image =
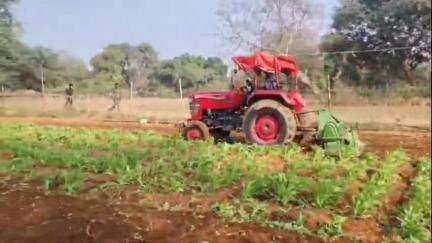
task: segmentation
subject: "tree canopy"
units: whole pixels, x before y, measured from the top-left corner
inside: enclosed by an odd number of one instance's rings
[[[316,2],[308,0],[227,0],[221,2],[220,6],[217,12],[220,24],[219,34],[232,48],[250,52],[261,51],[265,51],[277,54],[291,54],[295,52],[299,52],[299,49],[307,49],[312,43],[316,44],[319,40],[317,33],[322,27],[323,20],[322,9]]]
[[[182,84],[184,88],[190,88],[212,82],[218,80],[225,80],[227,73],[227,67],[220,58],[214,57],[205,58],[200,56],[195,56],[187,54],[162,62],[155,72],[154,77],[159,80],[165,85],[170,86],[176,86],[179,78],[182,78]]]
[[[103,52],[95,56],[91,61],[94,73],[97,79],[103,82],[112,81],[129,85],[133,82],[140,87],[145,87],[150,81],[150,77],[152,70],[159,62],[158,54],[152,46],[146,43],[142,43],[136,46],[125,43],[121,44],[116,44],[110,45],[104,48]]]
[[[332,30],[322,38],[324,13],[317,1],[283,0],[220,0],[220,5],[216,13],[219,25],[219,34],[225,46],[231,47],[231,53],[265,51],[275,54],[295,55],[302,71],[302,78],[312,80],[313,86],[323,88],[327,85],[327,78],[329,74],[333,86],[337,84],[365,87],[390,87],[397,79],[414,86],[418,84],[416,74],[419,67],[430,66],[431,54],[431,3],[427,0],[340,0],[340,5],[333,17]],[[59,52],[46,47],[31,47],[20,40],[21,26],[14,16],[13,7],[20,0],[0,0],[0,88],[42,90],[43,83],[47,88],[59,90],[68,83],[76,83],[80,87],[90,88],[89,92],[103,90],[114,83],[119,83],[144,94],[146,90],[154,90],[158,88],[174,91],[178,90],[180,78],[184,89],[196,90],[205,85],[227,80],[228,66],[218,57],[208,57],[186,54],[164,60],[160,59],[157,50],[149,44],[144,42],[134,45],[126,43],[110,44],[92,58],[89,65],[63,52]],[[323,55],[314,55],[320,51],[331,53]],[[428,78],[430,84],[430,73]]]
[[[321,45],[322,50],[329,51],[349,50],[353,51],[372,50],[381,50],[377,52],[362,52],[350,54],[336,54],[327,56],[328,63],[340,71],[345,78],[356,82],[360,82],[365,72],[378,78],[372,81],[378,84],[388,81],[389,76],[405,74],[405,78],[414,86],[412,72],[420,63],[430,62],[431,52],[431,6],[430,1],[420,0],[389,0],[385,1],[365,0],[345,0],[337,11],[333,21],[333,32],[324,39]],[[386,75],[386,78],[381,75]]]
[[[41,90],[40,80],[41,78],[41,68],[43,68],[43,72],[46,78],[46,87],[56,87],[68,82],[78,82],[88,77],[89,72],[83,62],[72,57],[64,53],[59,53],[44,47],[29,47],[24,43],[19,40],[20,29],[20,25],[15,19],[11,10],[14,4],[19,2],[16,0],[0,0],[0,84],[3,88],[16,89],[28,89]]]
[[[163,85],[169,88],[178,89],[178,79],[182,79],[183,88],[195,88],[200,85],[212,82],[216,80],[224,80],[227,73],[227,67],[220,58],[216,57],[205,58],[201,56],[195,56],[187,54],[167,60],[160,61],[157,53],[152,46],[146,43],[142,43],[136,46],[126,44],[115,44],[107,46],[102,52],[94,57],[91,61],[95,78],[101,82],[117,82],[129,85],[133,82],[138,89],[144,89],[150,85]]]

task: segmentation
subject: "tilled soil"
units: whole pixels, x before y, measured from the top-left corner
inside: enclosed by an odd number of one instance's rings
[[[264,228],[255,224],[232,224],[216,217],[211,213],[209,206],[214,202],[229,198],[231,194],[237,194],[237,188],[230,188],[212,197],[201,200],[205,210],[196,213],[192,210],[168,211],[145,205],[159,197],[168,202],[173,201],[173,204],[182,204],[182,197],[173,195],[150,195],[146,203],[146,197],[137,199],[124,195],[122,200],[112,200],[89,192],[79,197],[72,197],[54,193],[48,193],[41,187],[41,183],[27,184],[0,175],[0,235],[0,242],[272,242],[320,242],[319,239],[303,236],[293,232],[285,232]],[[365,144],[365,150],[382,156],[395,149],[405,149],[413,159],[430,155],[431,148],[430,133],[416,132],[390,132],[360,131],[360,138]],[[177,134],[178,130],[174,125],[146,124],[123,122],[90,121],[43,118],[0,118],[0,123],[23,123],[27,122],[40,125],[45,125],[110,129],[115,128],[131,130],[148,130],[167,135]],[[344,225],[344,231],[351,239],[356,238],[366,242],[378,242],[382,240],[380,229],[375,220],[368,220],[353,219]],[[406,191],[409,180],[414,176],[413,167],[401,168],[399,183],[392,191]],[[381,209],[385,211],[391,211],[403,201],[403,193],[391,193],[385,198],[392,207]],[[355,194],[359,189],[353,184],[351,193]],[[2,159],[7,161],[8,155],[2,154]],[[350,239],[340,239],[344,243]]]
[[[195,214],[191,212],[179,212],[163,211],[148,207],[140,207],[128,204],[127,200],[121,203],[111,204],[106,201],[95,199],[84,199],[77,197],[71,197],[54,193],[48,193],[36,185],[16,182],[2,178],[0,188],[0,242],[39,242],[43,243],[54,242],[159,242],[277,242],[322,242],[318,239],[302,236],[293,232],[283,232],[264,228],[255,224],[237,224],[227,223],[209,213]]]
[[[404,132],[396,131],[392,132],[368,131],[360,131],[360,137],[361,141],[365,143],[365,152],[375,153],[379,155],[384,155],[389,152],[398,149],[402,149],[406,151],[412,158],[427,157],[431,156],[431,134],[426,132]]]

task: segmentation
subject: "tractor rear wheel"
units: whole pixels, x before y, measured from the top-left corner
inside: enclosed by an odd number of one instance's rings
[[[295,137],[297,128],[297,124],[293,113],[289,108],[278,102],[273,100],[261,100],[252,105],[248,110],[245,115],[243,126],[247,142],[262,145],[270,145],[290,143]]]
[[[200,121],[191,121],[183,128],[182,135],[183,136],[185,140],[191,141],[202,140],[207,140],[211,137],[210,136],[209,130],[206,124]]]

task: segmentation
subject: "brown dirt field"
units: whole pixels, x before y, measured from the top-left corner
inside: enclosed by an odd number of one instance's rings
[[[344,199],[341,204],[342,207],[346,207],[348,208],[361,191],[361,189],[363,185],[363,183],[358,180],[356,180],[347,185],[347,188],[345,192]]]
[[[177,212],[161,211],[151,208],[132,206],[125,200],[119,204],[112,204],[96,199],[88,200],[45,192],[36,185],[14,182],[3,178],[0,188],[0,233],[0,242],[102,242],[238,242],[322,242],[318,239],[304,236],[291,232],[283,232],[264,228],[255,224],[239,224],[227,223],[217,218],[210,213],[196,214],[192,212]]]
[[[80,197],[70,197],[53,193],[47,194],[44,189],[34,184],[24,184],[4,179],[0,176],[0,204],[5,206],[0,208],[0,242],[129,242],[282,242],[320,242],[319,239],[305,237],[291,232],[284,232],[264,228],[255,224],[234,224],[225,222],[211,214],[211,205],[216,202],[227,200],[241,192],[242,187],[241,183],[211,195],[198,195],[193,197],[175,194],[146,194],[136,193],[138,188],[130,186],[112,197],[92,192],[92,188],[109,180],[109,178],[93,178],[86,182],[86,189]],[[430,133],[418,132],[394,132],[360,131],[360,138],[366,144],[365,151],[375,153],[381,156],[396,149],[405,149],[412,158],[430,155],[431,142]],[[8,118],[0,117],[0,123],[16,124],[27,123],[48,126],[82,127],[100,129],[124,129],[129,131],[144,130],[169,135],[178,134],[178,130],[173,124],[141,124],[134,122],[101,121],[78,119],[32,118]],[[384,231],[373,218],[364,219],[350,218],[344,224],[345,237],[336,242],[349,242],[356,239],[362,242],[382,242]],[[390,207],[380,209],[390,213],[395,207],[403,202],[409,181],[415,174],[415,168],[409,163],[398,170],[400,177],[384,200]],[[305,217],[307,228],[314,229],[319,225],[330,221],[328,213],[309,209],[301,212]],[[360,191],[361,181],[349,187],[353,190],[346,195],[349,202]],[[277,167],[277,171],[285,169],[276,157],[272,163]],[[166,202],[169,207],[182,207],[180,211],[163,209]],[[7,160],[10,156],[6,154],[0,154],[0,160]],[[295,209],[291,216],[294,220],[297,216]],[[100,156],[95,152],[95,156]]]
[[[348,239],[356,239],[357,242],[371,242],[378,243],[383,242],[383,237],[380,226],[372,219],[368,218],[362,219],[355,219],[351,218],[353,219],[349,219],[344,223],[343,228],[345,235],[348,238],[341,241],[341,242],[345,242],[349,241]]]
[[[132,131],[139,130],[148,131],[152,131],[163,134],[168,135],[176,134],[180,131],[178,129],[175,125],[169,124],[141,124],[134,121],[130,122],[126,121],[104,120],[75,119],[46,118],[32,118],[4,117],[0,117],[0,123],[15,124],[32,124],[44,126],[58,126],[80,128],[86,128],[109,129],[122,129]]]
[[[375,153],[379,155],[384,155],[387,153],[396,149],[402,149],[406,151],[411,157],[415,158],[423,156],[431,156],[431,134],[424,132],[408,132],[390,131],[386,132],[374,131],[361,131],[359,135],[361,140],[366,144],[365,148],[365,152],[370,152]]]

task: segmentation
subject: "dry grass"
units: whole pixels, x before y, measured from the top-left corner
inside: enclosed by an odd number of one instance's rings
[[[189,117],[188,104],[188,99],[150,98],[137,98],[132,101],[125,99],[121,102],[121,112],[108,112],[107,109],[112,105],[112,101],[108,98],[102,97],[94,97],[88,98],[84,97],[75,99],[75,104],[73,110],[65,110],[64,105],[65,99],[61,96],[49,96],[42,98],[36,95],[26,95],[18,97],[6,97],[0,98],[0,116],[19,117],[46,117],[100,119],[131,120],[136,120],[144,118],[152,121],[175,122],[184,120]],[[368,125],[375,124],[376,126],[385,128],[387,125],[400,126],[400,125],[422,127],[429,127],[431,123],[431,110],[430,106],[424,105],[387,106],[383,105],[378,106],[368,105],[363,106],[336,106],[331,109],[339,119],[353,124]],[[320,107],[322,105],[313,105],[312,109]]]
[[[135,120],[145,118],[150,120],[167,121],[172,122],[187,119],[189,114],[188,109],[188,99],[150,98],[136,98],[131,101],[127,99],[123,99],[120,106],[120,112],[114,111],[109,113],[108,109],[112,106],[112,100],[104,97],[89,97],[78,98],[74,100],[74,105],[72,109],[67,109],[64,107],[65,101],[63,97],[49,96],[42,98],[39,96],[23,96],[19,97],[9,97],[1,99],[0,104],[0,115],[5,116],[15,116],[20,117],[24,116],[39,117],[91,118],[98,119],[120,119]]]
[[[394,125],[420,127],[430,127],[431,121],[431,110],[430,106],[335,106],[332,110],[338,118],[349,123],[370,124]]]

